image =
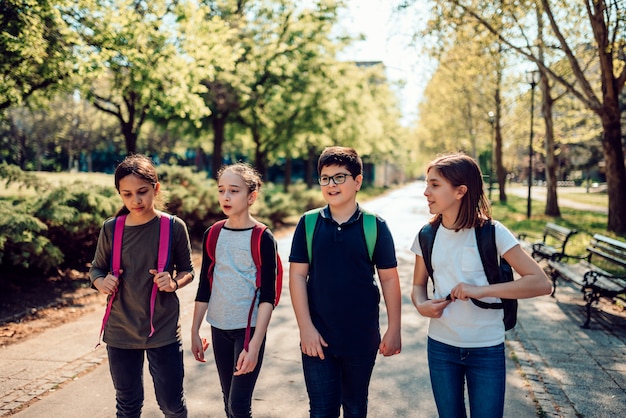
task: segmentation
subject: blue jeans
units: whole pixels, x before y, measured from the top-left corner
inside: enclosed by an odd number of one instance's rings
[[[367,417],[368,392],[369,384],[376,358],[377,350],[365,355],[356,356],[352,355],[343,356],[328,354],[325,349],[325,360],[302,353],[302,359],[305,381],[310,403],[310,418],[335,418],[340,416],[340,407],[343,406],[343,418]]]
[[[222,330],[211,326],[213,351],[223,394],[226,416],[230,418],[248,418],[252,416],[251,407],[253,391],[260,371],[264,354],[265,338],[260,348],[256,367],[252,372],[237,376],[233,375],[238,358],[243,349],[245,336],[245,328],[233,330]],[[251,339],[254,334],[255,328],[251,327]]]
[[[110,371],[116,393],[116,403],[117,417],[140,417],[144,399],[143,374],[144,353],[147,355],[150,373],[152,377],[157,401],[161,410],[166,417],[177,418],[187,418],[187,411],[183,388],[183,379],[184,375],[182,342],[176,342],[165,346],[151,349],[124,349],[107,346]]]
[[[442,418],[451,418],[466,417],[466,412],[464,396],[464,385],[466,380],[469,399],[470,416],[477,418],[499,418],[503,417],[506,380],[506,372],[504,348],[504,343],[492,347],[470,348],[460,348],[448,345],[428,338],[428,359],[432,389],[439,414]]]

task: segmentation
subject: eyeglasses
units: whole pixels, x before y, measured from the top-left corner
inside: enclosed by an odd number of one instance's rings
[[[329,185],[331,180],[332,180],[335,185],[339,185],[345,183],[346,180],[348,176],[350,176],[355,177],[351,174],[339,173],[332,176],[322,176],[318,178],[318,182],[321,186],[325,186]]]

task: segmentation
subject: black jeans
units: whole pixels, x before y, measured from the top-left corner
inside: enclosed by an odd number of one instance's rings
[[[265,342],[265,337],[259,351],[257,366],[252,372],[238,376],[233,375],[238,358],[243,349],[245,334],[245,328],[233,330],[222,330],[211,326],[213,351],[223,394],[226,416],[229,418],[248,418],[252,416],[251,411],[251,405],[253,392],[262,364],[264,354]],[[254,335],[254,326],[251,330],[251,335]]]
[[[169,418],[187,418],[186,402],[184,397],[183,384],[184,371],[183,364],[182,342],[177,342],[166,346],[150,349],[123,349],[107,346],[109,365],[114,387],[116,391],[116,403],[117,417],[140,417],[144,399],[143,374],[144,353],[148,356],[149,370],[153,380],[157,402],[164,415]]]
[[[369,353],[358,355],[333,355],[325,352],[325,360],[302,353],[302,360],[305,382],[309,398],[311,418],[335,418],[340,416],[340,407],[343,407],[343,418],[363,418],[367,416],[368,393],[369,385],[377,354],[377,349]]]

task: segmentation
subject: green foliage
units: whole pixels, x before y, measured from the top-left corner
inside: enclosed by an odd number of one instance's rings
[[[204,231],[212,221],[223,217],[218,200],[216,181],[207,177],[205,172],[198,173],[187,167],[160,165],[158,169],[159,180],[162,184],[162,190],[166,198],[166,211],[176,215],[185,221],[192,236],[202,236]]]
[[[114,215],[121,208],[121,200],[113,185],[113,177],[110,175],[110,185],[104,185],[106,178],[93,176],[73,182],[64,181],[63,177],[76,176],[72,174],[62,175],[58,172],[53,181],[48,182],[31,173],[22,172],[15,167],[4,164],[0,166],[0,180],[23,188],[13,188],[15,194],[3,197],[0,204],[0,273],[17,273],[35,276],[69,268],[86,271],[88,263],[92,260],[101,226],[106,219]],[[219,205],[216,181],[188,167],[159,165],[157,169],[163,192],[165,210],[182,218],[188,225],[191,237],[195,240],[199,240],[208,226],[224,216]],[[325,204],[319,189],[308,189],[304,183],[300,182],[291,186],[289,194],[282,192],[282,185],[265,184],[252,210],[256,217],[273,228],[295,222],[304,211]],[[38,193],[32,193],[33,188],[37,189]]]
[[[7,273],[17,273],[30,270],[47,272],[53,269],[63,261],[63,253],[45,236],[47,225],[34,216],[29,214],[30,210],[30,201],[14,203],[6,201],[0,201],[0,228],[3,232],[0,236],[0,272]]]

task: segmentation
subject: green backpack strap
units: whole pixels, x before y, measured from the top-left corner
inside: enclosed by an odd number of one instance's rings
[[[361,209],[363,216],[363,224],[364,234],[370,260],[373,260],[373,255],[377,238],[377,228],[376,215],[370,212]],[[312,244],[314,231],[321,208],[315,208],[304,213],[305,231],[306,239],[309,263],[310,264],[312,260]]]
[[[312,244],[314,231],[321,208],[317,208],[308,211],[304,213],[305,229],[306,239],[308,255],[309,265],[312,260]]]
[[[363,217],[363,227],[365,238],[367,248],[370,261],[372,261],[376,242],[377,238],[377,228],[376,215],[370,212],[361,209]]]

